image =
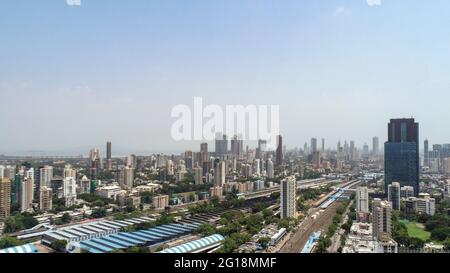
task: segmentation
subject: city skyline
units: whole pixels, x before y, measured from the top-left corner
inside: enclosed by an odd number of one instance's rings
[[[207,104],[280,105],[280,132],[287,147],[300,147],[312,137],[326,140],[326,147],[334,147],[338,140],[354,140],[357,146],[370,145],[373,136],[380,136],[380,145],[384,143],[386,122],[391,117],[413,117],[421,124],[420,147],[426,137],[432,143],[446,143],[450,128],[435,126],[437,120],[448,115],[447,108],[449,80],[445,76],[450,58],[448,51],[450,36],[442,26],[450,23],[444,11],[450,7],[447,1],[437,1],[431,5],[418,1],[408,1],[408,6],[398,1],[381,1],[381,5],[370,5],[364,0],[340,2],[285,1],[276,5],[269,1],[250,1],[237,4],[226,1],[194,1],[188,4],[181,1],[164,2],[158,1],[108,2],[84,1],[78,6],[70,6],[62,1],[5,1],[0,11],[1,35],[8,38],[0,46],[0,94],[9,101],[0,108],[2,139],[0,143],[0,154],[25,153],[32,150],[61,153],[73,150],[73,154],[86,153],[90,147],[102,147],[108,139],[125,154],[140,151],[174,153],[197,148],[201,142],[174,142],[170,136],[170,128],[175,119],[170,117],[171,108],[179,104],[192,105],[194,96],[202,96]]]

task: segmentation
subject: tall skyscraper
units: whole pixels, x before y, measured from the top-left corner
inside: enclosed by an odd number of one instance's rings
[[[208,148],[208,144],[206,143],[201,143],[200,147],[201,159],[200,165],[201,164],[202,166],[204,162],[208,162],[209,160]]]
[[[317,152],[317,139],[315,138],[311,138],[311,153]]]
[[[372,154],[375,156],[379,154],[379,138],[377,137],[373,137],[372,142]]]
[[[100,153],[99,149],[95,148],[94,148],[90,150],[90,171],[91,179],[95,179],[99,173],[99,172],[101,168],[101,160]]]
[[[133,168],[130,166],[126,166],[122,168],[121,167],[119,174],[119,185],[122,189],[126,189],[128,190],[132,189],[134,180],[134,168]],[[170,159],[168,162],[168,164],[170,164],[169,161],[172,162]]]
[[[256,154],[256,157],[262,159],[263,157],[264,152],[266,152],[267,141],[265,140],[260,139],[259,141],[258,139],[258,146]]]
[[[356,159],[355,156],[356,152],[355,147],[355,143],[354,141],[350,141],[349,154],[350,160],[354,160]]]
[[[321,141],[322,142],[321,144],[322,148],[321,146],[321,152],[324,153],[325,151],[325,140],[323,137]]]
[[[26,176],[21,180],[20,193],[20,204],[21,212],[28,212],[32,211],[33,193],[33,179],[27,176]]]
[[[107,169],[108,171],[112,170],[112,144],[111,142],[107,142]]]
[[[2,220],[10,216],[11,202],[11,180],[8,178],[4,177],[0,177],[0,220]]]
[[[215,155],[218,156],[226,155],[228,152],[228,142],[227,135],[223,134],[218,134],[216,135],[215,146]]]
[[[196,185],[200,185],[203,184],[203,169],[199,167],[197,167],[193,169],[194,175],[194,180]]]
[[[21,174],[17,173],[14,177],[13,184],[11,190],[11,200],[12,204],[20,204],[20,199],[21,191],[20,187],[21,187],[23,177]]]
[[[40,196],[39,200],[40,200],[39,204],[40,204],[39,208],[43,211],[48,211],[52,210],[52,189],[49,187],[44,186],[40,188]]]
[[[218,160],[217,158],[214,163],[215,164],[214,173],[214,186],[218,187],[222,187],[225,183],[225,163],[226,162]]]
[[[356,208],[357,212],[369,212],[369,203],[368,188],[366,187],[358,187],[356,190]]]
[[[282,136],[278,134],[277,139],[276,157],[276,165],[278,166],[282,165],[283,159],[283,145]]]
[[[63,180],[63,196],[65,200],[65,206],[68,207],[75,205],[76,199],[76,182],[75,178],[71,177],[68,177]]]
[[[428,139],[425,139],[424,142],[424,160],[423,164],[425,167],[429,167],[429,144]]]
[[[401,190],[400,183],[396,182],[392,182],[389,186],[388,184],[388,201],[391,202],[393,211],[394,210],[400,210],[400,204]]]
[[[419,124],[415,122],[413,118],[408,119],[391,119],[388,125],[388,141],[384,143],[385,151],[385,194],[388,195],[388,185],[395,181],[400,183],[400,186],[410,186],[414,187],[414,192],[417,197],[419,190]]]
[[[44,166],[39,169],[39,187],[50,187],[51,180],[53,179],[53,167],[51,166]]]
[[[235,135],[231,140],[231,154],[239,158],[242,154],[243,156],[243,141],[241,138],[241,136],[237,136]]]
[[[167,174],[167,175],[172,176],[175,174],[174,167],[174,162],[171,160],[167,160],[166,166]]]
[[[381,241],[389,241],[391,237],[391,224],[392,220],[391,217],[392,211],[391,204],[386,201],[382,201],[378,198],[374,198],[372,205],[372,213],[373,235],[374,239]]]
[[[296,180],[295,176],[291,176],[282,180],[280,184],[280,196],[281,200],[280,211],[280,215],[281,219],[283,219],[291,217],[295,217],[296,213]]]
[[[274,178],[274,165],[271,159],[269,158],[267,161],[267,176],[269,179]]]

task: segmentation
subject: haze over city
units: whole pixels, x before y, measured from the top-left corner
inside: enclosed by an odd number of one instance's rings
[[[436,122],[448,117],[449,85],[448,73],[450,41],[449,18],[446,13],[450,6],[449,1],[433,1],[432,5],[423,1],[368,1],[362,0],[340,1],[250,1],[82,1],[73,7],[64,1],[10,1],[2,1],[0,12],[0,35],[4,38],[0,44],[0,93],[4,102],[0,108],[1,154],[18,154],[33,151],[78,154],[86,154],[92,146],[104,147],[104,141],[111,140],[115,145],[114,153],[177,152],[197,148],[200,142],[174,142],[170,136],[170,128],[175,119],[170,116],[171,109],[178,104],[193,105],[193,96],[201,96],[206,104],[280,105],[280,130],[288,148],[300,147],[312,137],[325,138],[327,147],[335,148],[338,140],[355,140],[357,146],[370,145],[373,136],[380,136],[380,143],[385,142],[387,121],[393,117],[414,117],[420,124],[420,139],[429,138],[431,143],[444,143],[450,132],[450,127],[436,126]]]

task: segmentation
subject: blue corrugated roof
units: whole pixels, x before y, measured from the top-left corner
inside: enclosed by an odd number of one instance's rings
[[[100,239],[93,239],[90,241],[97,243],[101,245],[104,245],[111,248],[116,249],[120,249],[125,248],[127,247],[116,243],[115,243],[105,240],[102,238]]]
[[[113,248],[107,247],[99,244],[90,240],[88,240],[80,243],[80,245],[85,246],[87,246],[90,250],[90,248],[94,248],[101,251],[106,252],[110,252],[114,249]]]
[[[6,253],[4,254],[11,253],[37,253],[38,251],[34,246],[33,244],[24,244],[26,245],[17,246],[4,249],[0,250],[0,253]]]

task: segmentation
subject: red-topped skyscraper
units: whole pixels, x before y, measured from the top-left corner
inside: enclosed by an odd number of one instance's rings
[[[388,140],[385,144],[385,193],[388,194],[388,186],[393,182],[399,182],[401,187],[406,186],[414,186],[414,194],[417,196],[419,192],[419,124],[412,118],[403,118],[401,119],[391,119],[388,125]]]

